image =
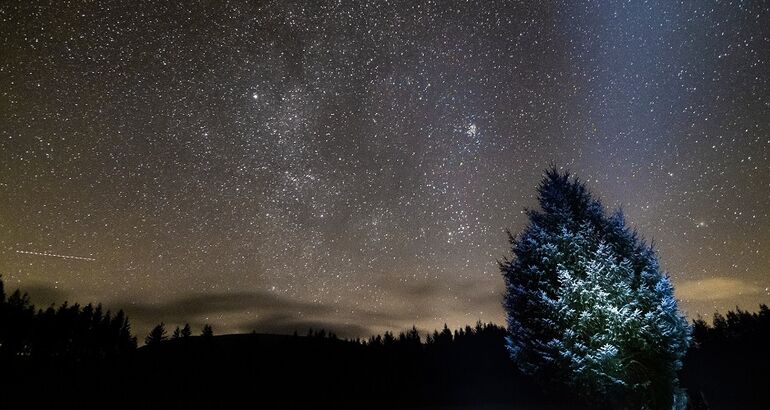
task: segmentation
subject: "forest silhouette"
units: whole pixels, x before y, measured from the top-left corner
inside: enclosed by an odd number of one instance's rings
[[[542,391],[538,384],[518,370],[505,348],[506,329],[498,325],[481,323],[452,331],[447,327],[422,336],[415,327],[397,335],[390,332],[365,339],[339,339],[332,330],[298,330],[294,335],[252,334],[215,335],[210,324],[197,337],[188,325],[168,335],[163,323],[151,330],[143,347],[137,347],[136,337],[131,334],[129,320],[121,310],[114,314],[99,305],[64,304],[37,310],[30,302],[28,295],[17,289],[7,296],[0,277],[0,362],[5,386],[0,407],[9,408],[14,404],[32,408],[103,408],[107,402],[110,408],[237,408],[245,404],[258,408],[457,408],[576,408],[572,391]],[[770,309],[762,304],[757,313],[737,309],[724,315],[715,314],[711,325],[700,317],[693,322],[693,341],[679,375],[689,397],[689,409],[762,408],[768,402],[766,386],[770,367]]]

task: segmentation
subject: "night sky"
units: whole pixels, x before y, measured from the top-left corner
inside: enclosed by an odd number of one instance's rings
[[[768,2],[658,1],[609,2],[323,1],[184,1],[56,1],[10,0],[0,4],[0,271],[8,287],[28,289],[34,302],[101,302],[111,309],[126,308],[140,340],[152,324],[212,323],[216,332],[305,332],[308,327],[334,329],[340,336],[359,336],[416,326],[420,329],[471,324],[479,320],[503,323],[503,282],[495,261],[510,254],[505,229],[519,232],[527,221],[522,209],[535,206],[535,186],[550,163],[578,174],[609,208],[621,206],[643,237],[655,240],[663,266],[672,276],[682,308],[692,317],[770,302],[770,10]]]

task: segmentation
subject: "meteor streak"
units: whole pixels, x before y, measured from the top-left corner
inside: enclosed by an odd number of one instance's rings
[[[55,257],[67,259],[71,259],[89,261],[96,261],[96,259],[87,257],[74,256],[68,255],[63,255],[48,253],[29,251],[16,250],[16,253],[41,256]]]

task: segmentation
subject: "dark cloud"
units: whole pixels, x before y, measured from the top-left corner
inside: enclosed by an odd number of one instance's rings
[[[244,292],[209,294],[199,294],[187,296],[168,302],[157,304],[145,304],[133,302],[118,303],[137,321],[141,322],[163,320],[170,322],[180,322],[187,321],[200,316],[207,316],[221,314],[247,312],[289,312],[297,314],[317,315],[327,313],[331,308],[320,304],[307,303],[279,297],[268,292],[256,291],[254,292]]]
[[[69,294],[63,290],[46,284],[33,282],[33,283],[24,284],[20,291],[28,293],[31,302],[39,308],[54,304],[60,304],[68,300]],[[8,289],[6,289],[6,293],[10,293]]]
[[[131,311],[140,316],[156,316],[162,314],[173,318],[199,315],[204,314],[225,313],[243,311],[249,309],[255,309],[292,310],[300,312],[317,313],[328,311],[328,307],[318,304],[306,303],[279,297],[267,292],[256,291],[252,292],[222,293],[218,294],[201,294],[186,296],[169,302],[158,304],[142,304],[131,302],[125,303],[126,309]]]
[[[409,284],[395,288],[393,291],[398,293],[401,297],[418,300],[421,299],[428,299],[440,292],[435,283],[429,282],[421,282],[417,284]]]
[[[503,298],[503,293],[502,288],[498,289],[494,287],[490,289],[488,286],[481,286],[474,284],[466,284],[460,284],[460,293],[464,301],[463,305],[468,309],[481,310],[488,312],[499,311],[502,304]]]
[[[140,335],[150,327],[162,321],[167,324],[176,324],[189,323],[194,327],[199,327],[210,321],[204,318],[233,316],[228,325],[219,328],[226,332],[249,332],[253,331],[275,333],[306,332],[308,328],[332,330],[341,337],[364,337],[385,329],[397,329],[409,327],[414,318],[414,312],[393,311],[389,312],[355,309],[345,310],[333,306],[306,302],[285,298],[266,292],[257,291],[213,294],[197,294],[158,304],[145,304],[133,302],[124,302],[114,304],[125,310]]]

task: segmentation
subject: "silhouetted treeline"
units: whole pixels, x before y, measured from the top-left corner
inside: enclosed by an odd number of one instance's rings
[[[207,324],[196,337],[189,325],[175,329],[169,338],[162,322],[147,335],[147,344],[137,350],[125,314],[104,312],[100,306],[63,305],[36,311],[23,292],[4,293],[0,282],[0,387],[0,408],[65,408],[161,408],[166,409],[221,408],[577,408],[569,392],[542,392],[537,383],[517,370],[505,347],[506,330],[498,325],[481,323],[452,331],[447,327],[423,335],[415,327],[397,334],[389,332],[364,339],[346,340],[323,328],[292,335],[246,334],[214,336],[213,328]],[[689,395],[691,409],[766,408],[770,378],[770,310],[764,305],[755,313],[738,310],[715,316],[712,326],[701,320],[694,321],[693,342],[680,377]]]
[[[186,338],[192,336],[192,331],[189,323],[186,323],[183,328],[176,327],[170,338],[167,333],[164,322],[161,322],[153,328],[145,338],[145,346],[156,346],[169,339],[173,340],[181,338]],[[202,337],[213,337],[213,327],[209,324],[205,324],[202,329],[201,334]]]
[[[131,334],[128,319],[122,310],[113,315],[110,311],[104,311],[101,305],[70,305],[66,302],[58,307],[52,305],[45,309],[36,310],[30,302],[29,296],[18,289],[6,297],[3,283],[0,277],[0,359],[5,363],[11,361],[22,362],[51,360],[81,362],[115,358],[133,351],[136,347],[136,340]]]
[[[698,319],[693,322],[693,343],[686,357],[681,375],[684,386],[688,389],[693,408],[708,406],[712,408],[767,408],[770,401],[770,310],[764,303],[757,312],[749,312],[737,308],[725,315],[715,314],[711,325],[702,319]]]
[[[139,348],[133,366],[143,373],[132,387],[156,399],[133,403],[138,407],[155,406],[167,408],[201,407],[220,408],[236,408],[250,402],[258,408],[429,408],[459,406],[474,408],[481,406],[532,405],[554,402],[513,366],[503,343],[505,330],[497,325],[477,323],[476,326],[451,331],[446,327],[423,337],[416,328],[396,334],[389,332],[366,339],[345,340],[324,329],[314,329],[290,336],[259,334],[224,335],[207,338],[198,336],[168,340]],[[189,396],[188,391],[219,392],[200,396]]]

